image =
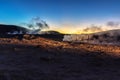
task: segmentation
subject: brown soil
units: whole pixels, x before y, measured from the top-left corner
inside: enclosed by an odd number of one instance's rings
[[[120,47],[118,46],[99,45],[83,44],[79,44],[71,43],[56,41],[38,37],[40,38],[37,38],[29,40],[26,39],[20,40],[13,38],[0,38],[0,80],[119,80],[120,78],[120,68],[119,70],[120,64]]]

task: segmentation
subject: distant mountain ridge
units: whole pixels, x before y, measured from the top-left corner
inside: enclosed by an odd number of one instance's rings
[[[38,34],[57,34],[55,35],[59,34],[63,34],[62,33],[55,31],[51,30],[49,31],[42,31]]]

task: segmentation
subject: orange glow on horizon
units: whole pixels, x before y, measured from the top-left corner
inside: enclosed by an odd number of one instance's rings
[[[55,31],[65,34],[89,34],[99,32],[101,32],[101,30],[93,30],[90,28],[91,29],[87,31],[83,30],[87,28],[85,27],[76,27],[68,26],[70,27],[63,26],[61,27],[50,27],[50,29],[44,31],[52,31],[50,30]],[[102,27],[101,26],[102,31],[103,31],[112,30],[106,26]]]
[[[64,34],[86,34],[97,33],[95,32],[94,32],[88,31],[90,32],[81,31],[77,32],[79,31],[73,32],[69,31],[71,32],[65,31],[57,31]],[[100,31],[96,31],[98,32]]]
[[[89,34],[99,32],[101,31],[97,31],[91,32],[93,31],[87,31],[87,32],[82,30],[78,30],[72,29],[63,28],[61,29],[49,29],[51,30],[59,32],[65,34]]]

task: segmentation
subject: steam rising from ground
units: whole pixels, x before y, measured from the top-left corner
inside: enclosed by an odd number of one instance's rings
[[[38,17],[36,17],[32,18],[28,23],[23,23],[26,27],[27,25],[27,27],[29,30],[28,34],[39,34],[42,29],[50,28],[49,27],[49,26],[46,22],[42,20]]]

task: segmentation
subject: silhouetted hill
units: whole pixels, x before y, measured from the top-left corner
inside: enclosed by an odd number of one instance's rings
[[[57,31],[49,30],[51,31],[41,31],[40,34],[63,34]]]
[[[25,28],[18,26],[12,25],[8,25],[0,24],[0,35],[7,34],[15,34],[19,33],[23,34],[27,32],[28,30]]]
[[[40,34],[36,35],[37,36],[46,38],[54,40],[61,41],[63,40],[64,34],[61,33],[56,31],[41,31]]]

